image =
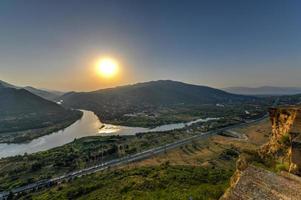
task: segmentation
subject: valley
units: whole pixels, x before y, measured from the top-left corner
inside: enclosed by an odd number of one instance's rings
[[[161,182],[145,183],[150,190],[144,189],[142,193],[137,193],[137,188],[128,186],[126,190],[122,187],[117,189],[109,199],[117,199],[122,195],[126,195],[130,198],[134,195],[147,195],[151,199],[159,195],[163,196],[179,184],[178,179],[168,179],[174,176],[181,176],[181,168],[187,176],[205,172],[200,179],[200,183],[187,179],[187,192],[181,191],[175,194],[174,199],[181,199],[191,195],[196,198],[197,192],[204,191],[204,199],[216,198],[222,195],[229,185],[229,180],[235,170],[235,163],[241,153],[254,154],[260,145],[269,138],[266,116],[266,111],[272,104],[289,102],[294,103],[298,101],[298,97],[258,97],[238,96],[220,92],[226,99],[216,99],[216,94],[213,95],[212,103],[201,102],[197,99],[188,103],[181,103],[175,99],[173,103],[157,104],[155,98],[141,104],[135,101],[133,109],[119,110],[116,115],[127,112],[120,117],[105,118],[105,122],[109,121],[114,124],[101,123],[98,116],[94,116],[93,112],[84,110],[76,111],[68,104],[66,99],[61,100],[63,106],[48,102],[47,103],[59,110],[65,110],[84,114],[81,119],[64,130],[47,135],[33,140],[27,144],[7,144],[12,151],[17,152],[20,145],[20,154],[6,154],[5,158],[0,159],[0,192],[11,191],[21,187],[44,183],[42,190],[46,186],[54,185],[47,194],[18,193],[18,198],[51,198],[47,195],[64,199],[72,198],[79,199],[88,197],[103,190],[97,181],[86,184],[88,188],[76,188],[79,186],[77,181],[90,182],[90,178],[104,182],[103,179],[108,176],[113,176],[106,184],[114,186],[116,181],[121,179],[126,183],[133,181],[132,174],[137,174],[137,182],[133,182],[134,185],[152,177],[149,173],[166,174],[161,177],[170,184],[163,190],[159,189]],[[200,89],[196,86],[187,85],[183,83],[158,81],[143,84],[143,91],[155,84],[167,84],[169,93],[175,89],[185,87],[186,93],[189,87]],[[81,99],[80,107],[73,107],[81,109],[96,103],[91,101],[88,97],[72,97],[77,101]],[[117,101],[109,107],[106,103],[105,108],[110,112],[121,107],[117,106],[125,101],[131,102],[123,96],[123,101]],[[124,90],[118,91],[106,102],[113,102],[119,95],[124,94]],[[11,133],[11,137],[16,140],[20,135]],[[30,98],[40,100],[40,98],[26,93]],[[50,191],[59,187],[57,195]],[[11,152],[5,147],[0,145],[4,152]],[[75,189],[65,191],[64,185]],[[21,91],[14,89],[8,89],[17,94]],[[147,170],[143,176],[139,175],[141,171]],[[66,177],[55,181],[47,181],[56,179],[60,177]],[[226,176],[217,178],[220,173]],[[105,107],[97,106],[100,110]],[[35,134],[28,134],[34,138]],[[97,174],[86,175],[93,172]],[[193,95],[193,92],[185,95]],[[148,106],[154,108],[148,110]],[[134,84],[133,88],[139,87]],[[18,103],[22,109],[22,104]]]
[[[145,133],[150,132],[161,132],[184,128],[186,127],[193,126],[193,124],[201,122],[207,122],[211,121],[218,120],[218,118],[211,118],[199,119],[185,123],[168,124],[156,127],[151,129],[138,127],[133,127],[121,126],[109,124],[105,124],[99,121],[98,117],[94,113],[90,111],[80,110],[83,114],[82,118],[71,125],[59,131],[53,132],[49,134],[35,139],[26,143],[0,143],[0,158],[5,157],[28,154],[47,150],[64,145],[82,137],[95,136],[133,136],[137,134]],[[14,138],[15,140],[20,137],[20,133],[15,135],[12,133],[7,133],[8,137]],[[33,138],[36,135],[30,134]]]
[[[142,127],[154,127],[167,124],[191,121],[198,118],[217,117],[222,116],[219,114],[236,116],[237,118],[254,117],[259,114],[273,102],[273,99],[266,98],[266,99],[241,95],[235,95],[216,89],[204,86],[193,85],[175,81],[165,80],[154,81],[100,90],[91,92],[79,93],[73,92],[64,94],[60,99],[64,107],[81,109],[93,111],[104,123],[115,124],[127,126]],[[251,112],[252,116],[245,113],[246,111]]]
[[[269,121],[265,119],[247,127],[235,128],[236,131],[243,130],[248,137],[248,141],[238,140],[235,138],[220,136],[215,136],[201,139],[172,150],[167,151],[158,155],[153,155],[148,159],[123,165],[119,167],[109,168],[104,171],[78,178],[72,181],[64,182],[50,189],[44,190],[20,198],[27,198],[42,199],[55,198],[66,199],[70,198],[77,199],[89,199],[96,195],[103,199],[137,198],[142,200],[146,197],[150,199],[163,198],[161,199],[169,198],[171,194],[173,199],[186,199],[190,197],[197,199],[218,199],[224,192],[229,185],[229,180],[235,169],[235,164],[239,153],[253,151],[268,140],[268,137],[262,137],[263,132],[267,136],[269,135],[270,127]]]
[[[154,81],[109,89],[88,93],[68,93],[64,95],[56,100],[61,102],[59,105],[36,96],[24,89],[16,87],[4,82],[1,92],[3,97],[9,98],[2,102],[3,111],[2,122],[0,126],[0,149],[6,152],[0,157],[35,152],[52,148],[71,142],[76,138],[97,134],[105,136],[111,133],[117,135],[129,135],[141,132],[166,130],[177,128],[178,126],[167,128],[172,124],[179,124],[179,127],[186,126],[181,124],[201,119],[212,118],[222,118],[233,121],[240,122],[255,119],[265,114],[265,111],[274,99],[272,98],[262,98],[234,95],[212,88],[187,84],[174,81]],[[82,112],[73,109],[88,109],[95,112],[101,122],[95,119],[86,125],[81,121],[79,126],[74,122],[82,117]],[[14,145],[13,143],[26,143],[28,144]],[[13,104],[18,104],[18,107],[11,108]],[[38,111],[31,111],[32,106]],[[50,134],[50,137],[39,138]],[[28,148],[25,146],[34,146],[34,148]],[[162,87],[165,94],[162,93]],[[8,147],[5,143],[7,144],[11,143]]]
[[[131,136],[110,136],[106,137],[98,136],[81,138],[63,146],[55,148],[50,150],[27,155],[4,158],[0,160],[0,165],[2,169],[0,172],[2,178],[0,186],[6,190],[10,188],[25,185],[37,181],[54,177],[102,163],[113,159],[120,158],[153,148],[188,138],[207,131],[225,127],[239,123],[236,121],[228,121],[223,119],[212,122],[204,122],[198,123],[183,129],[169,131],[167,132],[156,132],[142,133]]]
[[[4,87],[0,88],[0,143],[18,143],[27,142],[31,140],[51,133],[67,127],[82,117],[82,113],[79,111],[63,108],[55,103],[42,98],[31,93],[24,89],[19,89]]]
[[[0,200],[301,200],[301,49],[301,1],[291,0],[254,0],[250,1],[234,0],[88,0],[0,0]]]

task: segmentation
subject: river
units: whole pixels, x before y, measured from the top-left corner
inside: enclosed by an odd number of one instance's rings
[[[219,119],[217,118],[212,118],[200,119],[186,123],[180,123],[164,125],[152,129],[137,127],[130,127],[113,125],[109,124],[101,123],[98,118],[94,113],[90,111],[82,110],[83,114],[82,118],[63,130],[46,135],[33,140],[28,143],[16,144],[12,144],[0,143],[0,158],[18,155],[22,155],[27,152],[28,154],[51,149],[71,142],[75,139],[87,136],[99,136],[122,135],[135,135],[136,133],[151,132],[166,131],[176,129],[180,129],[186,126],[188,126],[194,123],[202,122]]]

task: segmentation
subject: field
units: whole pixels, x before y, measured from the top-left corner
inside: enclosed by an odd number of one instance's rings
[[[0,143],[22,143],[29,142],[34,139],[63,129],[69,126],[82,117],[82,112],[73,110],[71,111],[66,111],[58,114],[47,116],[49,117],[42,116],[35,113],[32,115],[36,117],[31,117],[31,119],[26,119],[26,120],[21,117],[17,120],[17,119],[13,120],[9,120],[9,122],[0,120],[1,125],[6,128],[4,132],[0,127]],[[41,120],[44,123],[40,123]],[[19,126],[21,128],[15,128]]]
[[[144,167],[133,169],[122,169],[111,172],[106,172],[88,176],[78,179],[70,183],[66,183],[55,187],[47,191],[44,191],[36,194],[23,197],[23,199],[62,199],[83,199],[115,200],[124,199],[143,200],[166,199],[174,200],[181,199],[189,199],[190,197],[201,200],[218,199],[224,192],[228,185],[229,179],[233,172],[232,171],[216,169],[209,169],[201,167],[185,166],[172,166],[167,163],[162,165],[153,167]]]
[[[238,156],[236,152],[253,151],[257,149],[262,145],[268,141],[270,135],[271,127],[269,120],[267,119],[250,126],[233,129],[233,131],[237,131],[238,133],[246,135],[248,139],[247,140],[221,136],[214,136],[210,138],[203,140],[198,140],[191,144],[183,146],[182,147],[151,158],[139,162],[133,163],[128,166],[132,167],[151,166],[160,165],[163,163],[168,162],[173,165],[180,165],[201,166],[222,168],[226,168],[231,169],[235,168],[235,162],[232,161]],[[232,156],[223,156],[229,154]]]
[[[97,164],[110,159],[117,158],[130,154],[136,153],[154,147],[173,142],[184,138],[189,137],[201,132],[214,129],[236,123],[237,121],[221,119],[214,122],[206,122],[179,130],[157,133],[155,132],[139,134],[135,136],[122,137],[118,136],[102,137],[100,136],[81,138],[63,146],[46,151],[28,155],[5,158],[0,160],[0,190],[6,190],[31,183],[42,179],[46,179]]]
[[[248,140],[217,135],[203,140],[197,140],[192,143],[142,161],[133,163],[123,166],[76,179],[76,180],[53,187],[49,190],[45,190],[22,197],[22,198],[43,199],[145,199],[187,199],[191,196],[194,199],[218,199],[223,193],[228,186],[229,180],[235,169],[235,163],[240,153],[254,151],[268,140],[270,122],[267,119],[246,128],[235,129],[235,131],[248,136]]]
[[[0,143],[22,143],[29,142],[34,139],[39,137],[53,133],[63,129],[69,126],[79,119],[80,119],[81,115],[82,114],[77,114],[79,115],[75,116],[71,119],[67,119],[62,122],[56,124],[41,128],[34,129],[30,129],[22,131],[12,132],[0,133]]]
[[[142,112],[137,112],[129,110],[127,114],[120,115],[116,117],[107,119],[102,117],[97,111],[96,113],[100,118],[103,121],[107,123],[127,126],[140,127],[147,127],[151,128],[162,125],[174,123],[187,122],[202,118],[202,119],[210,117],[213,118],[218,117],[242,119],[253,119],[264,114],[266,109],[267,109],[267,105],[263,104],[261,102],[257,104],[248,104],[244,105],[238,104],[220,104],[214,105],[210,104],[206,105],[180,105],[165,107],[152,108],[146,109]]]

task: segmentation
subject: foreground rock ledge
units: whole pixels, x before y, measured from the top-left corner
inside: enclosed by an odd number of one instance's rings
[[[268,171],[264,169],[249,165],[246,169],[240,172],[235,182],[220,199],[221,200],[269,200],[301,200],[301,178],[292,174],[286,173],[285,172],[278,174]]]

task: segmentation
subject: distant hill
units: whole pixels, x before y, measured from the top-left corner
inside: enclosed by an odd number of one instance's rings
[[[0,133],[5,132],[19,131],[23,130],[46,127],[69,120],[74,120],[80,117],[80,113],[66,109],[53,102],[49,101],[45,99],[35,95],[24,89],[18,89],[7,87],[2,87],[0,90]]]
[[[249,87],[234,87],[224,88],[223,90],[228,92],[236,94],[251,95],[286,95],[301,94],[301,88],[295,87],[278,87],[264,86],[262,87],[253,87],[255,88]]]
[[[42,88],[39,89],[53,94],[54,94],[58,97],[61,96],[66,93],[66,92],[54,90]]]
[[[54,91],[43,89],[38,89],[30,86],[22,87],[16,86],[0,80],[0,89],[1,87],[8,88],[20,89],[22,88],[36,95],[51,101],[55,99],[64,94],[63,92]]]
[[[60,96],[64,94],[62,93],[50,92],[45,90],[37,89],[29,86],[25,86],[27,87],[22,88],[36,95],[46,99],[49,100],[54,100]]]
[[[251,97],[240,95],[231,94],[227,92],[220,90],[204,86],[193,85],[169,80],[162,80],[158,81],[154,81],[106,89],[103,89],[91,92],[83,92],[79,93],[73,92],[65,94],[61,98],[63,101],[63,105],[68,107],[85,109],[94,111],[99,116],[104,119],[110,119],[118,117],[122,114],[141,111],[154,108],[188,104],[191,105],[212,104],[237,102],[253,100],[256,97]]]
[[[7,88],[5,87],[18,89],[21,88],[8,83],[1,80],[0,81],[0,88]]]

